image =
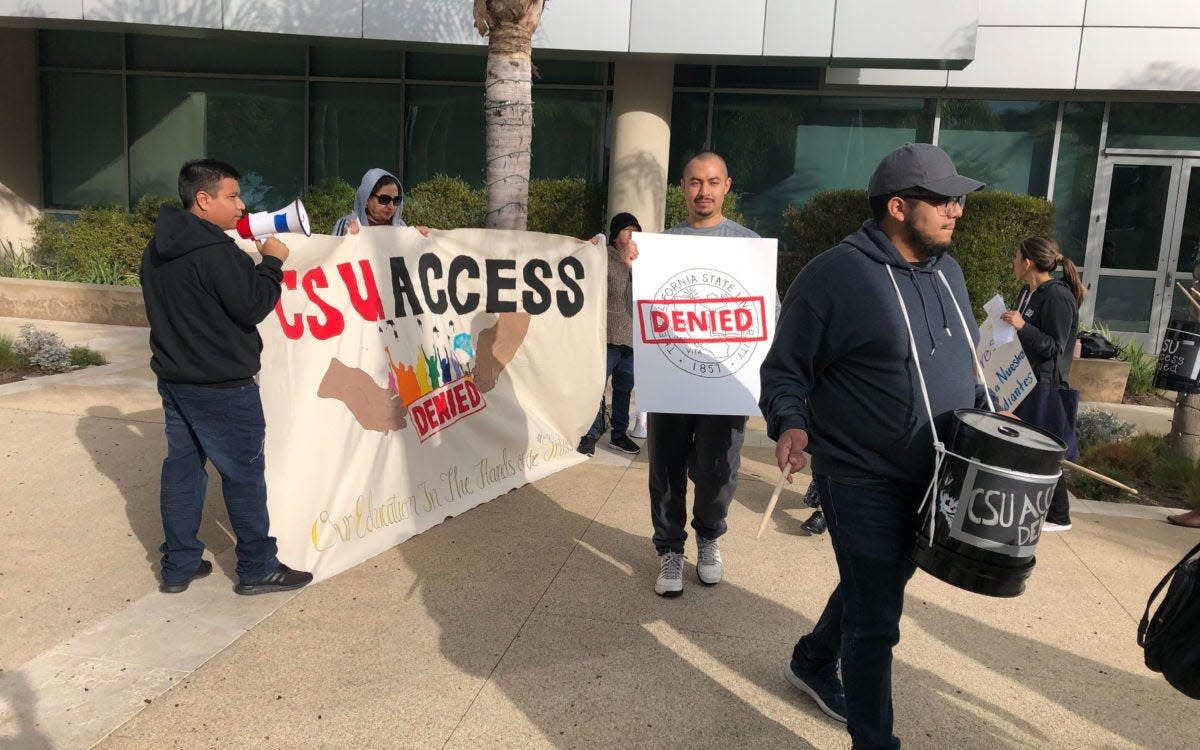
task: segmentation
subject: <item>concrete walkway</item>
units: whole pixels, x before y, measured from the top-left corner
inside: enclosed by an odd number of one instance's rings
[[[689,564],[682,598],[663,600],[651,591],[657,563],[648,536],[646,462],[599,449],[592,461],[489,502],[323,583],[289,594],[244,598],[232,594],[232,554],[217,480],[211,483],[202,534],[218,570],[177,597],[157,593],[153,566],[161,533],[157,509],[158,468],[164,451],[161,410],[147,364],[146,329],[40,322],[75,344],[85,343],[110,357],[108,366],[0,387],[0,747],[50,747],[645,748],[845,748],[849,737],[783,680],[781,672],[795,638],[811,627],[837,577],[828,537],[805,537],[798,524],[808,516],[797,491],[788,490],[761,542],[753,537],[773,484],[772,446],[761,431],[751,433],[724,547],[727,580],[712,588],[699,585]],[[1195,704],[1143,667],[1135,627],[1153,584],[1200,536],[1162,522],[1164,509],[1077,501],[1074,531],[1045,537],[1027,593],[1015,599],[991,599],[960,591],[919,572],[911,584],[895,664],[897,731],[909,748],[1200,748],[1200,718]],[[14,333],[20,321],[0,318],[0,333]]]

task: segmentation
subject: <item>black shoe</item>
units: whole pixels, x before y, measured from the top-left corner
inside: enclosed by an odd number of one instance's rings
[[[822,511],[817,510],[804,522],[800,525],[803,529],[813,535],[819,535],[824,533],[827,529],[827,522]]]
[[[625,453],[635,455],[640,452],[640,446],[626,435],[621,436],[611,439],[609,445],[614,448]]]
[[[581,454],[587,455],[589,456],[594,455],[597,439],[584,436],[580,441],[576,450]]]
[[[160,583],[159,590],[164,593],[172,594],[185,592],[193,580],[203,578],[211,574],[213,567],[210,561],[202,559],[194,573],[187,579],[183,581],[171,583],[165,582]]]
[[[239,583],[234,589],[237,594],[244,595],[253,595],[291,590],[300,588],[312,581],[313,575],[308,572],[294,570],[281,563],[275,570],[263,578],[253,583]]]
[[[846,724],[846,706],[843,686],[838,678],[835,664],[820,668],[815,668],[794,659],[785,667],[785,677],[789,683],[811,697],[825,714],[837,721]]]

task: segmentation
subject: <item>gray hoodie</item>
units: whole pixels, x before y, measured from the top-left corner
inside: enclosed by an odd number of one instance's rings
[[[940,440],[949,444],[950,413],[957,408],[977,406],[984,390],[975,386],[973,357],[953,302],[957,299],[973,342],[978,336],[961,268],[950,255],[937,256],[919,267],[907,262],[873,220],[803,267],[786,294],[773,344],[761,368],[761,407],[772,440],[791,427],[807,430],[814,473],[853,483],[875,482],[928,483],[933,469],[932,438],[904,319],[888,270],[890,266],[907,308]],[[953,299],[937,273],[941,271],[953,292]]]
[[[332,234],[336,236],[348,235],[350,220],[357,218],[360,227],[370,226],[366,213],[366,206],[375,185],[383,177],[387,176],[396,179],[399,191],[400,202],[391,220],[391,226],[407,226],[401,218],[405,196],[405,192],[402,183],[389,172],[380,168],[372,168],[364,174],[357,191],[353,212],[340,218],[335,224]]]

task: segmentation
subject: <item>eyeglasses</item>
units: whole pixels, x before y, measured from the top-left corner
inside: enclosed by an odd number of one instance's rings
[[[393,196],[385,194],[375,194],[370,196],[374,198],[383,206],[388,206],[394,203],[399,206],[401,198],[398,196]]]
[[[903,199],[915,199],[926,203],[936,208],[938,214],[942,216],[950,216],[953,211],[953,207],[957,206],[960,211],[965,210],[966,195],[952,196],[944,196],[927,193],[902,193],[897,196]]]

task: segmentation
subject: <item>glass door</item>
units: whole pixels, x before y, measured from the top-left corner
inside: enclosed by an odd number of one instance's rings
[[[1155,352],[1169,318],[1187,313],[1187,301],[1175,286],[1177,280],[1188,280],[1197,261],[1197,201],[1200,197],[1200,160],[1155,157],[1113,156],[1101,159],[1098,186],[1093,205],[1093,228],[1089,240],[1084,281],[1090,289],[1081,318],[1105,325],[1124,339],[1138,339],[1148,352]],[[1187,215],[1192,225],[1187,230]]]

